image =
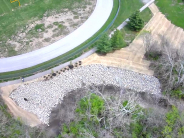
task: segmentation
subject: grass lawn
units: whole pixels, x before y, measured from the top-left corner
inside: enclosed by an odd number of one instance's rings
[[[115,19],[115,23],[113,25],[111,30],[114,28],[118,27],[121,23],[131,16],[131,14],[132,14],[137,10],[139,10],[144,4],[140,1],[142,0],[120,0],[121,8],[120,6],[120,11],[116,20]],[[148,8],[147,11],[149,12]],[[150,13],[151,15],[151,12]]]
[[[126,25],[122,30],[121,30],[125,41],[127,44],[128,46],[129,44],[130,43],[135,39],[135,38],[138,34],[140,32],[135,32],[130,30]],[[146,9],[140,13],[140,16],[143,20],[145,24],[151,19],[152,15],[151,11],[147,8],[148,9]]]
[[[140,9],[144,4],[139,0],[119,0],[121,1],[120,5],[121,3],[120,11],[116,20],[111,29],[111,31],[115,28],[117,27],[124,21],[132,15],[135,11]],[[127,45],[132,42],[138,33],[139,32],[136,32],[129,30],[129,28],[125,26],[121,31],[123,35],[125,42],[126,40]],[[140,13],[141,18],[144,20],[145,24],[151,19],[152,15],[151,11],[147,8],[145,10]]]
[[[80,4],[77,4],[79,6],[82,1],[85,1],[83,0],[19,0],[21,4],[20,8],[18,2],[10,3],[10,0],[2,0],[0,4],[0,42],[2,43],[11,37],[20,29],[22,29],[26,27],[26,23],[27,24],[33,21],[41,19],[47,11],[47,15],[52,14],[53,11],[58,12],[62,12],[60,11],[64,8],[72,9],[75,5],[76,6],[76,2]]]
[[[159,8],[162,13],[166,15],[166,16],[171,22],[177,26],[183,28],[184,30],[184,1],[182,0],[156,0],[156,4]]]

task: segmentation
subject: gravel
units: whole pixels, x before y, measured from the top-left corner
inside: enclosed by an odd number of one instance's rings
[[[87,86],[94,85],[113,85],[119,87],[125,87],[123,88],[134,90],[138,92],[147,92],[153,94],[160,94],[160,84],[157,78],[151,76],[145,75],[130,71],[117,68],[102,66],[104,65],[89,65],[87,66],[83,66],[64,72],[50,80],[46,81],[35,82],[28,84],[24,84],[19,87],[11,93],[10,97],[22,108],[37,115],[41,122],[45,124],[49,125],[49,118],[52,108],[57,106],[57,104],[62,102],[64,96],[69,92],[77,89],[83,87],[84,82]],[[27,100],[23,99],[26,98]]]

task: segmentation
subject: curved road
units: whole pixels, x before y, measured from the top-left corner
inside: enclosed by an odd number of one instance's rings
[[[32,52],[20,55],[7,58],[0,59],[0,73],[5,72],[13,71],[23,69],[34,66],[41,63],[45,62],[63,54],[73,49],[84,42],[85,41],[95,34],[105,23],[110,15],[111,12],[113,7],[113,0],[97,0],[97,3],[95,9],[91,15],[83,25],[82,25],[76,30],[75,31],[64,38],[48,46]]]

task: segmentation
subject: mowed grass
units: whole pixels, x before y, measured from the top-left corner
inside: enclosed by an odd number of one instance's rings
[[[144,4],[140,1],[142,0],[120,0],[121,8],[120,6],[120,11],[116,20],[112,27],[112,28],[116,28],[117,27],[124,21],[128,18],[137,10],[139,10]]]
[[[70,9],[74,8],[75,5],[76,7],[76,3],[80,3],[78,5],[85,0],[19,0],[21,4],[21,5],[19,8],[18,2],[10,3],[10,1],[8,0],[2,0],[0,4],[0,39],[1,43],[5,42],[7,39],[11,39],[12,35],[16,34],[18,30],[23,29],[23,31],[27,24],[42,18],[45,13],[47,12],[47,15],[52,14],[53,11],[57,13],[58,12],[65,8]]]
[[[131,31],[126,25],[122,30],[121,30],[125,41],[127,44],[128,45],[134,40],[136,36],[140,34],[140,32]],[[149,9],[148,7],[147,9],[146,9],[140,13],[140,16],[143,20],[145,24],[149,22],[149,21],[152,17],[152,14],[150,10]],[[144,33],[144,29],[142,32]]]
[[[171,22],[177,26],[183,28],[184,30],[184,1],[182,0],[156,0],[156,4],[159,8],[162,13],[166,15],[166,16]]]
[[[10,0],[1,0],[0,7],[0,15],[1,15],[9,13],[14,9],[19,6],[18,2],[10,3]],[[26,0],[24,0],[24,1],[25,1]]]

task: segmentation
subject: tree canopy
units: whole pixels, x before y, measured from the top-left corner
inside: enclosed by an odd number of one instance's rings
[[[133,13],[129,19],[128,25],[127,23],[129,29],[133,31],[139,31],[143,28],[144,24],[144,22],[141,18],[139,12],[140,11],[136,11],[134,14]]]

